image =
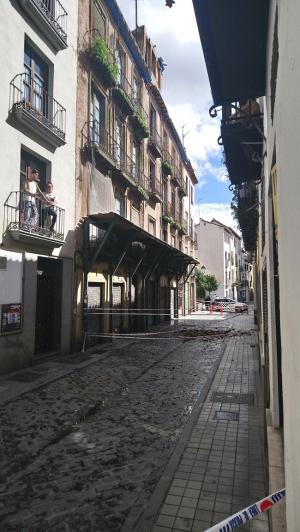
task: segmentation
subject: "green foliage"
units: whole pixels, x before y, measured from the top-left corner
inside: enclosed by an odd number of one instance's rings
[[[206,274],[203,272],[197,269],[195,273],[196,286],[197,290],[197,297],[201,298],[205,297],[207,291],[209,294],[217,289],[219,285],[219,283],[216,278],[215,275],[211,274]]]
[[[237,221],[242,234],[244,246],[246,251],[255,251],[256,247],[258,222],[259,217],[258,208],[258,201],[256,187],[253,185],[249,187],[249,197],[242,199],[239,196],[239,186],[236,186],[233,193],[233,198],[231,204],[233,215]]]
[[[165,215],[162,216],[162,220],[167,223],[171,225],[174,225],[175,223],[174,219],[172,217],[165,214]]]
[[[187,196],[187,194],[185,190],[181,189],[179,189],[178,192],[179,198],[182,199],[182,198]]]
[[[149,200],[149,196],[147,192],[143,187],[143,186],[138,183],[135,185],[140,194],[144,199],[148,201]]]
[[[112,79],[116,82],[119,74],[119,68],[117,64],[113,58],[112,54],[105,41],[101,36],[97,36],[94,40],[91,47],[91,54],[94,59],[98,61],[105,66]]]
[[[163,172],[167,175],[172,175],[173,171],[172,165],[168,162],[170,161],[163,160],[165,161],[162,161],[162,168]]]
[[[150,135],[150,130],[146,123],[138,106],[137,105],[134,109],[134,115],[136,122],[137,123],[135,133],[141,138],[148,138]]]

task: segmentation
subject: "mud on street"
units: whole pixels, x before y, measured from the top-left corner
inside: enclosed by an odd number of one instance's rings
[[[1,454],[0,531],[38,532],[52,530],[57,532],[76,531],[116,532],[121,530],[130,512],[142,513],[163,471],[197,399],[222,352],[227,336],[240,333],[234,331],[234,318],[219,324],[212,322],[195,322],[188,326],[179,324],[170,340],[131,341],[124,347],[113,346],[107,350],[96,347],[90,365],[83,367],[74,367],[72,374],[23,395],[0,408],[1,430],[0,450]],[[50,371],[53,362],[49,361],[43,365]]]

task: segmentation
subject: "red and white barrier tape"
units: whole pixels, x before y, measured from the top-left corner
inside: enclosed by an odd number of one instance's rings
[[[282,489],[249,506],[245,508],[239,512],[229,517],[218,524],[206,530],[205,532],[230,532],[236,529],[242,525],[249,522],[260,514],[270,509],[285,496],[287,490]]]

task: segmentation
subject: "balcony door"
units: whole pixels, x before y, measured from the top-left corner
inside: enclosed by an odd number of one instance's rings
[[[116,62],[118,66],[118,71],[117,82],[120,86],[124,87],[125,85],[125,54],[122,49],[118,46],[117,47],[115,52]]]
[[[137,182],[139,182],[140,159],[140,149],[139,145],[134,142],[133,141],[132,148],[132,175],[133,179]]]
[[[115,122],[115,146],[114,153],[117,164],[120,168],[121,168],[124,156],[124,126],[122,122],[122,121],[117,118]]]
[[[46,164],[42,161],[24,150],[21,150],[20,174],[20,190],[23,190],[24,181],[30,174],[33,169],[38,170],[39,174],[39,180],[40,178],[39,186],[42,191],[46,191]]]
[[[150,109],[150,128],[151,136],[154,137],[155,137],[156,131],[156,112],[153,106],[151,104]]]
[[[23,89],[23,95],[26,105],[39,114],[48,117],[48,74],[49,69],[45,62],[39,56],[30,46],[25,45],[24,56],[24,66]]]
[[[100,145],[104,143],[105,141],[105,99],[100,93],[96,91],[92,91],[91,102],[90,124],[91,128],[91,139],[94,144]]]

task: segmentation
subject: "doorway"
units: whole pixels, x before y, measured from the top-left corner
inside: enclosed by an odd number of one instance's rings
[[[35,355],[41,355],[52,351],[56,351],[60,349],[61,328],[61,303],[62,281],[62,261],[58,260],[39,257],[37,265],[37,281],[36,304],[35,337]]]

